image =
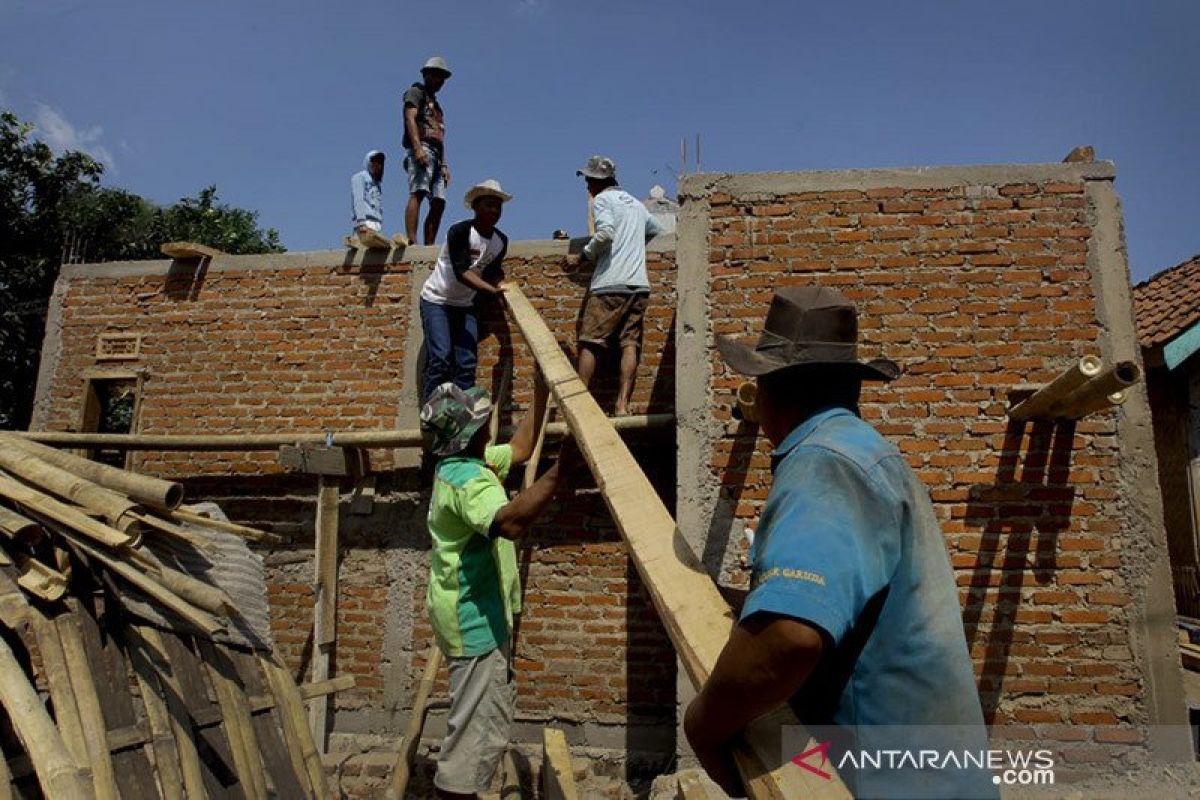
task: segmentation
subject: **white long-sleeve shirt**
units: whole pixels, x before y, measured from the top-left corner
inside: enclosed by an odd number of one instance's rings
[[[663,231],[662,227],[650,214],[641,202],[617,185],[605,189],[595,196],[593,206],[595,232],[583,250],[584,259],[596,264],[589,291],[594,294],[634,291],[648,291],[650,286],[646,268],[646,242]]]

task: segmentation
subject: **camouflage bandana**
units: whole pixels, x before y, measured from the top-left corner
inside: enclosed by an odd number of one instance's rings
[[[476,387],[464,390],[451,383],[444,383],[436,388],[420,412],[421,426],[433,432],[432,452],[438,456],[447,456],[457,454],[465,448],[475,434],[488,420],[492,411],[492,404],[486,390]]]

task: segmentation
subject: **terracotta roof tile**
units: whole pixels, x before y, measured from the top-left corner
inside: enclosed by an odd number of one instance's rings
[[[1135,318],[1140,343],[1143,348],[1150,348],[1164,344],[1200,320],[1200,253],[1187,261],[1163,271],[1136,285],[1133,290]]]

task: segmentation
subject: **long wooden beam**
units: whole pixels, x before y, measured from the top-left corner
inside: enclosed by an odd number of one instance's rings
[[[507,309],[523,336],[586,459],[663,624],[694,687],[704,685],[735,623],[734,614],[680,532],[665,505],[614,427],[580,379],[543,320],[517,286],[508,283],[505,294]],[[840,781],[811,776],[782,758],[779,741],[780,725],[800,725],[792,713],[783,708],[749,726],[734,755],[751,798],[843,798],[851,796]]]
[[[280,446],[309,443],[326,444],[327,433],[207,434],[137,434],[50,432],[33,432],[16,432],[21,436],[40,443],[67,448],[107,448],[143,451],[206,451],[235,452],[265,450],[277,450]],[[422,435],[419,429],[391,430],[331,432],[329,442],[332,446],[382,448],[423,447]],[[669,428],[674,425],[674,416],[669,413],[616,418],[612,421],[617,430],[624,432],[636,432]],[[559,422],[547,426],[547,435],[560,437],[567,432],[567,426]]]

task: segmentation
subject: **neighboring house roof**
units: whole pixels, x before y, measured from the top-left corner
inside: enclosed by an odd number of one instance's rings
[[[1187,261],[1163,271],[1136,285],[1133,290],[1136,324],[1140,343],[1143,348],[1152,348],[1165,344],[1200,321],[1200,253]]]

